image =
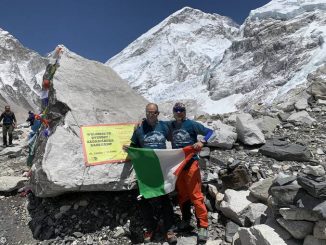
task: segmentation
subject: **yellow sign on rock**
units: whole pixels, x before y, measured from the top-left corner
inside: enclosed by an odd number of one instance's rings
[[[122,146],[127,144],[128,146],[130,143],[130,139],[134,130],[135,124],[128,123],[130,124],[111,124],[99,125],[81,126],[81,135],[85,160],[86,165],[89,166],[101,164],[125,162],[128,161],[127,157],[127,153],[123,151]]]

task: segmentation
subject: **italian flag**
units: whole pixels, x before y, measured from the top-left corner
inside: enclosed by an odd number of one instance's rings
[[[192,146],[188,146],[181,149],[158,149],[136,148],[129,147],[127,151],[128,155],[132,162],[137,178],[140,193],[145,199],[164,195],[171,192],[175,189],[175,184],[178,176],[187,162],[188,162],[197,151]]]

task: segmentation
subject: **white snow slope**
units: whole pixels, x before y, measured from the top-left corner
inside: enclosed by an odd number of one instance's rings
[[[291,89],[306,82],[307,75],[315,70],[326,61],[326,55],[324,41],[326,37],[326,0],[273,0],[260,8],[253,10],[240,28],[229,19],[215,14],[208,14],[187,7],[176,12],[133,42],[120,53],[108,60],[106,64],[112,68],[135,89],[149,100],[157,102],[184,99],[196,99],[202,110],[211,114],[228,112],[240,109],[251,103],[261,102],[268,105],[274,100],[281,97]]]

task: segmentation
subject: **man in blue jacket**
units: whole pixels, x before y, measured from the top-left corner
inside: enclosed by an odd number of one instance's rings
[[[176,243],[177,239],[173,231],[173,207],[168,195],[164,195],[157,197],[148,199],[140,198],[140,209],[142,213],[144,220],[145,231],[144,232],[144,243],[150,242],[156,229],[158,225],[158,221],[155,216],[155,210],[159,209],[161,212],[163,220],[163,227],[165,234],[167,242],[171,244]],[[159,111],[157,105],[153,103],[149,103],[146,107],[146,118],[133,133],[130,146],[135,147],[157,149],[166,149],[166,140],[169,135],[169,129],[167,124],[162,121],[158,120]],[[149,168],[152,166],[148,166]]]
[[[3,125],[2,123],[3,131],[2,129],[3,135],[3,146],[6,147],[8,146],[7,141],[7,133],[9,137],[9,146],[12,146],[13,134],[14,127],[16,127],[16,123],[17,123],[15,115],[10,109],[10,106],[8,105],[5,106],[5,110],[0,116],[0,123],[3,119]]]
[[[201,191],[201,177],[198,162],[199,158],[196,154],[186,165],[176,181],[176,189],[178,193],[178,200],[182,215],[182,228],[185,229],[190,228],[191,212],[191,203],[194,205],[196,218],[198,223],[198,240],[202,242],[207,240],[208,236],[207,230],[208,224],[208,213],[204,201],[204,197]],[[213,137],[213,130],[207,128],[195,121],[186,118],[186,106],[182,103],[176,103],[173,108],[173,113],[175,120],[170,122],[169,123],[171,133],[172,149],[182,148],[191,145],[196,149],[199,150]],[[196,140],[199,134],[205,137],[200,141]]]

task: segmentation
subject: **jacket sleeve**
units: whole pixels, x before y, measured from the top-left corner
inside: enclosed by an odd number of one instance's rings
[[[0,123],[2,121],[4,117],[4,113],[3,112],[0,116]]]
[[[12,117],[14,122],[17,123],[17,121],[14,113],[12,113]]]
[[[195,130],[197,134],[202,135],[204,136],[204,140],[205,142],[209,142],[215,135],[213,130],[208,128],[197,122],[193,121]]]
[[[131,136],[131,141],[130,146],[133,147],[137,148],[141,147],[139,140],[138,133],[137,134],[138,129],[138,127],[133,133],[132,138]]]

